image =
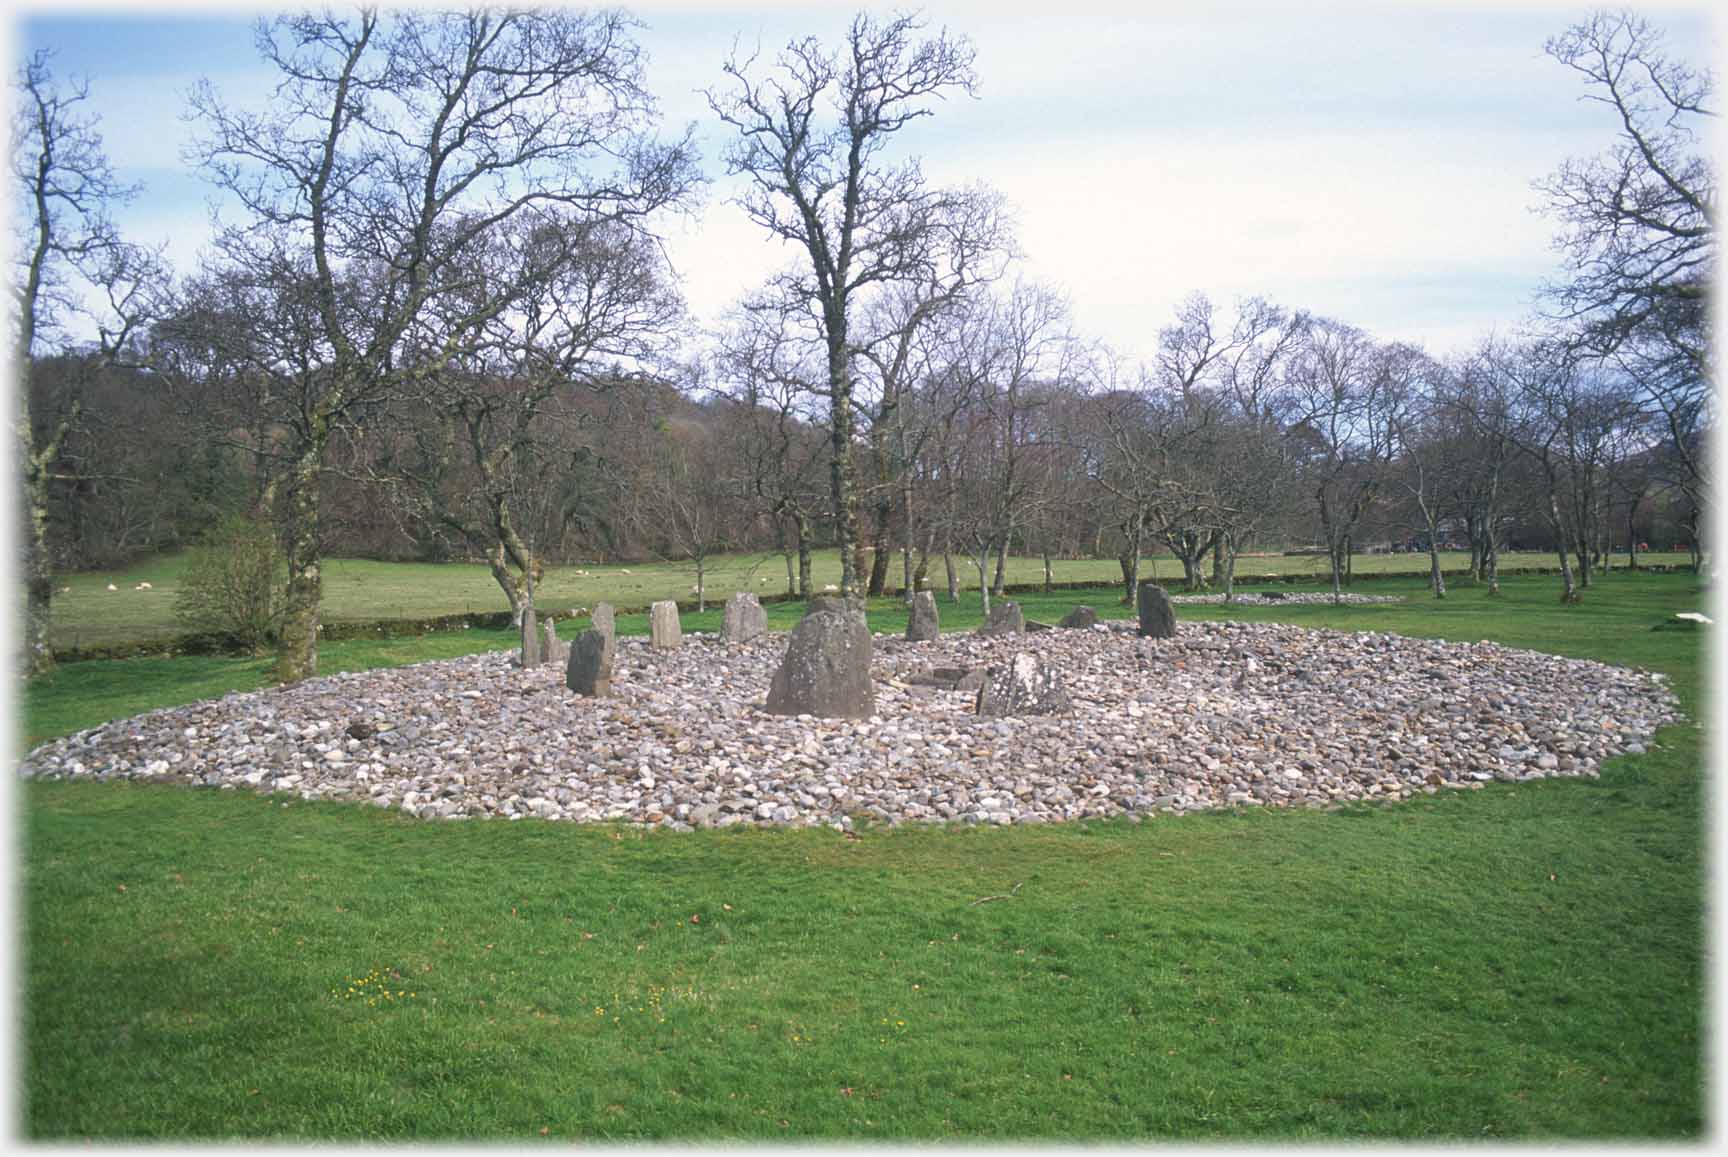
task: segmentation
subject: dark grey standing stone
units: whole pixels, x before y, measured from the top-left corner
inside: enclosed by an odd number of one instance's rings
[[[566,674],[566,687],[582,695],[596,697],[609,696],[615,649],[615,638],[611,633],[590,627],[572,640]]]
[[[676,650],[681,642],[681,628],[676,603],[670,599],[652,603],[650,610],[650,647],[656,650]]]
[[[540,665],[542,659],[541,640],[534,610],[531,606],[524,609],[521,620],[521,635],[520,666],[526,669]]]
[[[1137,606],[1140,637],[1171,638],[1176,635],[1176,620],[1173,606],[1164,590],[1154,583],[1141,583],[1138,590]]]
[[[1053,714],[1070,711],[1071,701],[1061,684],[1055,668],[1030,652],[1019,652],[1006,664],[991,666],[976,699],[976,711],[978,715],[995,716]]]
[[[1076,607],[1060,621],[1059,626],[1063,628],[1074,629],[1090,629],[1098,623],[1098,617],[1094,608],[1085,605],[1081,605]]]
[[[615,614],[613,606],[605,601],[595,604],[590,616],[590,625],[592,629],[601,631],[609,637],[615,637]]]
[[[992,608],[986,622],[977,630],[979,635],[989,637],[1025,632],[1025,621],[1019,603],[1010,601],[996,603]]]
[[[826,718],[863,718],[874,713],[874,698],[870,675],[871,637],[863,612],[838,609],[813,609],[792,630],[784,657],[774,675],[766,702],[767,712],[782,715],[808,714]]]
[[[721,628],[721,641],[729,643],[746,643],[763,636],[767,629],[767,616],[755,593],[739,591],[730,596],[724,607]]]
[[[937,639],[940,633],[938,608],[933,593],[928,591],[919,591],[914,597],[911,607],[910,617],[905,637],[909,641],[927,641]]]

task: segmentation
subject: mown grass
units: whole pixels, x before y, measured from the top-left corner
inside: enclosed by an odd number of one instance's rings
[[[393,563],[334,558],[324,563],[322,614],[329,621],[423,618],[437,615],[506,610],[508,604],[484,565]],[[73,648],[168,640],[185,630],[174,618],[174,599],[184,566],[184,555],[152,559],[121,571],[72,575],[60,581],[67,590],[54,598],[51,640],[56,647]],[[537,589],[537,606],[559,616],[602,600],[626,607],[643,607],[659,599],[693,600],[694,569],[684,562],[550,568]],[[786,589],[784,566],[778,555],[732,555],[714,559],[704,584],[709,598],[720,603],[736,589],[776,594]],[[1325,559],[1315,556],[1241,558],[1237,569],[1243,574],[1276,574],[1318,581],[1327,574]],[[1057,582],[1111,581],[1120,579],[1119,566],[1112,560],[1057,560],[1052,567]],[[1357,574],[1425,573],[1426,555],[1361,555],[1352,562]],[[813,583],[818,587],[840,581],[837,551],[822,551],[813,556]],[[1041,559],[1011,557],[1007,577],[1012,584],[1043,582]],[[1168,556],[1144,560],[1145,573],[1168,580],[1181,577],[1180,564]],[[1507,555],[1502,566],[1552,566],[1552,555]],[[1684,565],[1686,555],[1646,555],[1651,564]],[[959,571],[962,588],[976,590],[976,571],[965,565]],[[1467,568],[1468,554],[1443,555],[1449,568]],[[934,561],[930,583],[945,590],[940,559]],[[900,572],[897,557],[889,579],[897,588]],[[148,592],[135,589],[140,581],[153,584]]]
[[[684,835],[530,821],[428,825],[369,808],[139,784],[24,784],[22,1098],[31,1138],[464,1139],[1480,1139],[1689,1138],[1704,1131],[1701,733],[1691,723],[1666,729],[1650,754],[1609,764],[1600,780],[1546,781],[1329,813],[1256,810],[1125,823],[998,829],[866,829],[856,842],[829,831],[732,830]],[[1665,670],[1694,718],[1700,717],[1700,633],[1658,627],[1699,601],[1689,577],[1611,577],[1580,607],[1559,607],[1552,581],[1512,580],[1498,601],[1474,591],[1387,607],[1179,608],[1181,618],[1220,614],[1531,645]],[[393,977],[391,1002],[344,999],[349,982],[377,969]],[[1076,593],[1025,607],[1037,618],[1084,600]],[[968,624],[944,605],[945,627]]]

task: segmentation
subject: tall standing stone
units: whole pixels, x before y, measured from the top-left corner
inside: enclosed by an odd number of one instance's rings
[[[676,603],[670,599],[652,603],[650,610],[650,644],[652,649],[669,651],[678,649],[681,642],[681,628]]]
[[[542,660],[541,639],[534,609],[530,606],[524,609],[521,620],[521,640],[520,665],[523,669],[539,666]]]
[[[992,607],[986,622],[979,628],[977,633],[982,636],[991,637],[1012,634],[1025,633],[1025,620],[1018,602],[1004,601],[996,604]]]
[[[730,596],[724,607],[721,628],[722,641],[728,643],[747,643],[765,634],[767,629],[767,615],[754,592],[739,591]]]
[[[905,637],[907,641],[927,641],[937,639],[940,633],[938,608],[933,593],[928,591],[920,591],[914,596],[907,631]]]
[[[823,607],[813,607],[792,631],[785,654],[773,677],[766,703],[767,712],[782,715],[808,714],[828,718],[863,718],[874,712],[873,688],[870,677],[871,637],[864,613],[850,610],[838,600],[823,600]]]
[[[1139,627],[1138,632],[1141,637],[1170,638],[1176,635],[1176,622],[1174,608],[1167,595],[1161,587],[1152,583],[1140,583],[1137,604]]]
[[[613,606],[605,601],[595,604],[590,616],[590,627],[603,633],[609,637],[615,637],[615,614]]]
[[[609,696],[615,650],[615,638],[611,633],[590,627],[572,640],[566,674],[566,685],[572,690],[584,696],[597,697]]]
[[[562,663],[566,657],[565,645],[557,638],[555,619],[549,618],[541,623],[541,663],[555,665]]]

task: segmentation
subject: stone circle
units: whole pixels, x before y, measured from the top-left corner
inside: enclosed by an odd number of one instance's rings
[[[555,667],[518,668],[507,651],[318,679],[157,711],[48,742],[21,761],[24,777],[118,779],[291,793],[307,799],[365,801],[431,819],[486,817],[628,822],[676,829],[741,824],[851,826],[856,820],[1033,823],[1246,806],[1328,806],[1479,788],[1490,782],[1596,775],[1603,759],[1642,750],[1657,727],[1678,717],[1661,675],[1504,647],[1240,622],[1183,623],[1169,640],[1099,627],[1043,634],[1038,655],[1059,670],[1073,706],[1065,715],[989,718],[973,714],[975,692],[912,682],[932,666],[966,671],[1009,662],[1024,639],[957,632],[917,645],[879,634],[873,641],[874,715],[859,720],[767,715],[761,704],[787,636],[727,646],[711,635],[690,635],[678,651],[654,651],[644,638],[619,638],[610,699],[573,696]]]

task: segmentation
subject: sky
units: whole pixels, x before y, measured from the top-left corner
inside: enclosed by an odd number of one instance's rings
[[[1006,196],[1016,223],[1023,275],[1066,293],[1077,329],[1134,360],[1149,358],[1182,297],[1199,290],[1221,305],[1254,294],[1356,324],[1382,340],[1413,341],[1442,356],[1526,320],[1539,285],[1560,271],[1534,182],[1569,156],[1593,155],[1611,145],[1614,125],[1572,72],[1543,54],[1543,42],[1587,14],[1583,5],[1466,3],[1285,5],[932,0],[922,7],[930,26],[972,39],[980,83],[975,98],[957,94],[901,136],[936,185],[986,183]],[[131,239],[164,244],[178,269],[189,269],[209,235],[210,187],[179,161],[192,127],[183,120],[186,91],[202,76],[233,102],[256,107],[270,87],[252,46],[250,18],[170,7],[82,8],[64,4],[16,11],[11,55],[51,47],[59,74],[87,76],[109,155],[120,175],[145,187],[119,219]],[[769,58],[791,38],[812,35],[837,44],[855,5],[661,3],[626,4],[647,25],[638,33],[668,132],[693,122],[710,183],[697,213],[661,224],[692,315],[704,325],[795,255],[745,219],[719,160],[727,138],[700,91],[723,83],[721,65],[736,44]],[[1640,7],[1666,33],[1669,52],[1704,65],[1715,60],[1716,32],[1703,6]]]

